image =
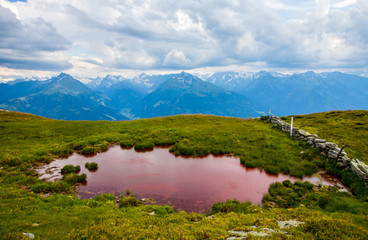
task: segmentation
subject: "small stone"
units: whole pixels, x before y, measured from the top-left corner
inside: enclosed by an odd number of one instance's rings
[[[318,142],[316,142],[316,147],[322,149],[326,149],[326,144]]]
[[[22,234],[30,239],[33,239],[35,237],[33,233],[24,233]]]
[[[154,216],[155,215],[155,211],[151,211],[153,212],[149,213],[149,215]]]
[[[337,146],[338,145],[332,142],[326,142],[326,146],[330,148],[336,148]]]
[[[326,143],[326,140],[318,138],[315,138],[314,141],[316,143]]]
[[[39,226],[39,223],[33,223],[32,226],[35,227]]]
[[[294,220],[291,220],[287,221],[278,221],[278,224],[281,229],[283,229],[292,227],[296,227],[302,224],[305,224],[305,222],[298,221]]]

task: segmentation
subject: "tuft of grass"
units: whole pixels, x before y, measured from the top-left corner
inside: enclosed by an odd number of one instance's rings
[[[86,182],[87,177],[86,174],[82,174],[80,175],[73,173],[68,173],[70,174],[65,174],[62,179],[69,184],[73,185],[73,184]]]
[[[146,141],[148,142],[144,142],[138,143],[134,146],[134,149],[138,151],[142,151],[153,150],[154,146],[154,143],[152,142]]]
[[[257,208],[249,202],[238,202],[240,201],[233,199],[235,200],[228,200],[224,203],[222,202],[218,202],[212,205],[210,213],[212,215],[218,213],[228,213],[232,212],[237,213],[251,213],[257,211]]]
[[[85,162],[85,167],[89,170],[91,171],[99,169],[98,168],[98,164],[95,162],[90,162],[92,163],[87,162],[86,164]]]
[[[80,171],[80,167],[79,165],[75,166],[70,164],[66,165],[61,169],[61,174],[76,173]]]

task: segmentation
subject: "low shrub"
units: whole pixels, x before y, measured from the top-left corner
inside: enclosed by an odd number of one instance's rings
[[[52,152],[50,153],[58,157],[65,158],[63,157],[67,157],[73,153],[73,149],[72,149],[68,146],[56,146],[53,150],[49,151]]]
[[[106,194],[101,194],[95,197],[95,200],[100,202],[113,201],[115,200],[115,196],[113,194],[109,193],[104,193]]]
[[[95,147],[91,146],[87,146],[85,147],[81,150],[81,154],[85,155],[89,155],[94,154],[98,151],[97,150]]]
[[[61,174],[76,173],[80,171],[80,167],[79,165],[75,166],[74,166],[70,164],[66,165],[61,169]]]
[[[266,166],[265,171],[270,174],[276,175],[280,172],[280,168],[276,166]]]
[[[98,168],[98,164],[94,162],[89,163],[88,161],[86,164],[85,162],[85,166],[88,170],[92,171],[93,170],[97,170]]]
[[[314,219],[306,222],[302,227],[303,231],[310,233],[317,239],[329,239],[333,238],[340,239],[368,239],[368,231],[361,227],[353,224],[349,221],[340,220],[336,219]]]
[[[133,140],[121,140],[120,142],[120,146],[124,148],[128,148],[133,147],[135,143],[134,142]]]
[[[83,142],[79,142],[75,144],[74,144],[73,148],[74,146],[74,150],[81,150],[88,145],[88,143],[84,141]]]
[[[123,196],[123,194],[120,199],[120,207],[135,207],[139,205],[139,200],[135,197],[131,195],[127,196]]]
[[[290,180],[286,180],[281,183],[277,182],[270,185],[268,192],[268,194],[263,197],[262,202],[266,205],[275,205],[279,207],[283,207],[285,208],[292,207],[296,207],[300,205],[302,201],[306,194],[313,191],[314,185],[308,182],[300,182],[298,181],[293,184]],[[266,204],[271,202],[274,204]]]
[[[108,150],[109,144],[109,142],[105,141],[103,141],[95,146],[101,151],[105,151]]]
[[[45,163],[47,164],[52,162],[53,161],[53,157],[49,155],[40,155],[42,156],[38,156],[36,160],[38,162]]]
[[[154,146],[154,143],[152,142],[143,142],[141,143],[137,143],[134,148],[135,150],[140,151],[149,150],[153,150]]]
[[[290,168],[290,174],[289,172],[290,176],[291,176],[299,178],[303,178],[304,175],[303,170],[302,170],[297,167],[294,166]]]
[[[43,183],[38,183],[36,184],[32,187],[32,191],[35,193],[45,193],[50,192],[52,191],[52,187],[50,183],[42,182]]]
[[[228,200],[224,203],[222,202],[218,202],[212,205],[210,213],[211,215],[217,213],[221,212],[226,213],[234,212],[239,213],[247,213],[251,212],[249,207],[253,205],[249,202],[240,202],[237,200]]]
[[[245,161],[245,166],[251,168],[253,168],[257,167],[257,163],[255,161],[249,160],[247,161]]]
[[[61,181],[57,181],[52,183],[52,191],[57,193],[61,193],[67,191],[70,187],[70,186],[67,182]]]
[[[7,165],[11,167],[18,166],[22,163],[21,162],[20,158],[19,158],[17,153],[13,153],[11,154],[7,154],[3,155],[3,157],[1,159],[0,164],[5,165]]]
[[[86,174],[84,174],[78,175],[74,173],[71,173],[63,175],[63,180],[69,184],[73,184],[86,182],[86,178],[87,178]]]
[[[318,172],[318,168],[314,163],[310,162],[307,162],[303,164],[303,166],[304,174],[309,176],[317,172]]]

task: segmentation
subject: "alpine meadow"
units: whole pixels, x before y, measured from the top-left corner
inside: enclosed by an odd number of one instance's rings
[[[192,1],[146,0],[133,1],[113,0],[100,1],[94,0],[0,0],[0,239],[40,239],[44,240],[75,239],[221,239],[228,240],[253,239],[368,240],[368,43],[367,32],[368,0],[272,0]]]

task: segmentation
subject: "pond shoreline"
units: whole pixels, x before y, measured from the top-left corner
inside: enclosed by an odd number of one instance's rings
[[[75,194],[83,199],[88,199],[104,193],[113,193],[116,197],[128,189],[139,198],[154,198],[158,204],[166,204],[171,203],[177,209],[182,209],[189,212],[202,212],[209,208],[213,203],[235,198],[241,201],[247,201],[261,205],[261,200],[264,194],[268,192],[268,187],[271,183],[288,179],[292,181],[310,181],[316,184],[336,185],[343,187],[337,179],[330,182],[314,175],[301,179],[282,174],[272,175],[255,168],[248,168],[241,164],[238,157],[222,155],[207,155],[202,157],[176,156],[168,151],[169,147],[157,147],[150,151],[137,151],[132,148],[124,148],[117,145],[110,147],[107,151],[88,156],[81,155],[76,153],[65,159],[56,159],[51,163],[38,170],[41,179],[48,181],[54,181],[62,178],[60,171],[61,167],[67,164],[81,165],[81,173],[87,174],[87,183],[77,185]],[[85,162],[98,162],[99,170],[93,172],[84,169]],[[106,162],[107,169],[103,170]],[[319,174],[325,175],[324,171]]]

